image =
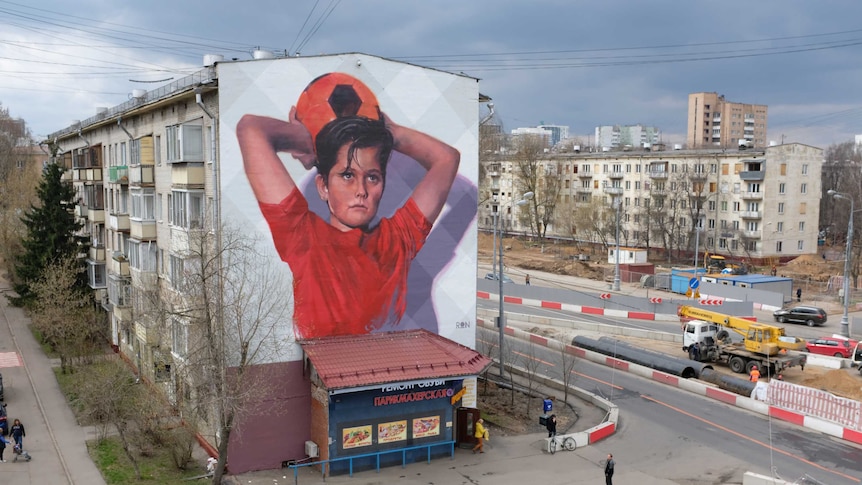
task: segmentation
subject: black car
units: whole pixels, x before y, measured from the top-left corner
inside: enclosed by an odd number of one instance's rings
[[[822,325],[826,323],[827,319],[827,313],[821,308],[810,306],[797,306],[790,308],[777,310],[773,314],[776,321],[782,323],[789,322],[804,323],[809,326]]]

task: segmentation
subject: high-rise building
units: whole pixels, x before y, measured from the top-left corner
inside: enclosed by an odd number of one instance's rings
[[[724,96],[716,93],[690,93],[688,101],[687,134],[686,141],[689,148],[736,148],[740,146],[749,147],[767,147],[767,115],[768,107],[764,105],[748,104],[725,101]]]
[[[545,124],[541,124],[537,127],[545,130],[550,132],[551,136],[549,145],[552,147],[556,146],[561,140],[568,138],[569,128],[568,126]]]

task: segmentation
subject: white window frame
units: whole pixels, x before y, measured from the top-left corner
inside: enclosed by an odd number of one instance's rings
[[[139,221],[155,221],[155,188],[130,188],[131,205],[130,218]]]

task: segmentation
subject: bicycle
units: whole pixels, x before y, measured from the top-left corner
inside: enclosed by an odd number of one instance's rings
[[[562,447],[568,451],[573,451],[577,448],[576,442],[574,438],[570,436],[563,436],[555,435],[547,440],[549,441],[548,445],[550,454],[555,454],[557,450]]]

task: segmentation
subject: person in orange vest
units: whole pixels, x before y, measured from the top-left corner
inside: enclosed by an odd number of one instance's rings
[[[753,382],[757,383],[760,377],[760,373],[756,365],[753,365],[750,372],[749,379],[752,383]]]

